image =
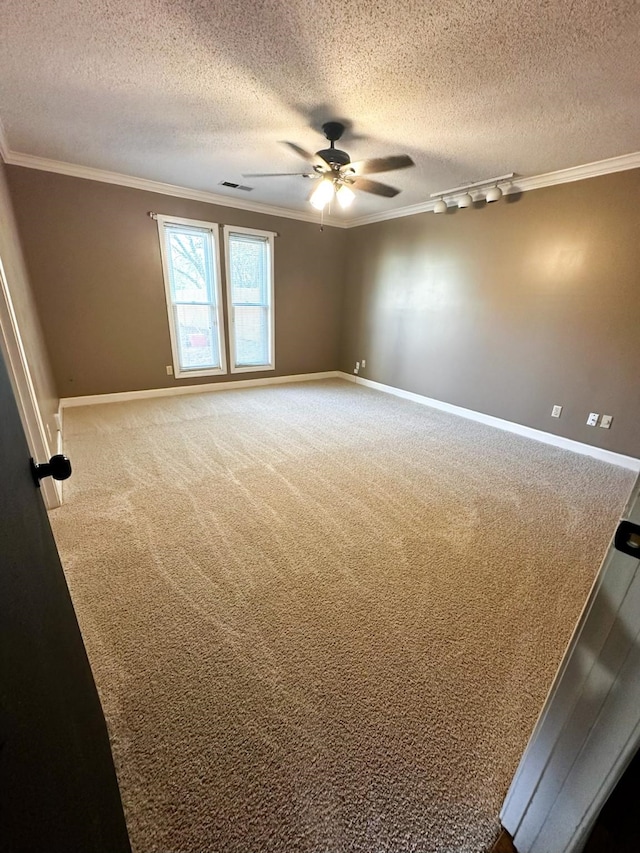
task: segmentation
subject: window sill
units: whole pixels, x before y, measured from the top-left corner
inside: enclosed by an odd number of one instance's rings
[[[230,373],[234,374],[239,373],[247,373],[251,372],[253,373],[269,371],[275,370],[275,364],[268,364],[266,365],[256,365],[237,367],[231,367]]]
[[[174,379],[187,379],[193,377],[216,376],[226,375],[227,371],[223,368],[200,370],[176,370],[174,367]]]

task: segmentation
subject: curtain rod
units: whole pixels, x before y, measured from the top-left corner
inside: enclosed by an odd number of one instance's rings
[[[157,221],[159,214],[153,211],[148,211],[147,215],[152,219]],[[275,237],[279,237],[281,233],[277,232],[265,232],[266,233],[271,233]],[[218,223],[219,227],[223,227],[225,226]],[[255,229],[256,231],[260,231],[265,229]],[[246,226],[235,226],[241,228]],[[233,225],[229,227],[234,227]]]

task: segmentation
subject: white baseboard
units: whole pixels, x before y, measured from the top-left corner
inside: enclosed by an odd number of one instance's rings
[[[191,385],[65,398],[61,398],[59,411],[62,427],[62,411],[67,408],[151,398],[212,392],[268,385],[277,385],[333,378],[338,378],[475,421],[557,447],[604,461],[640,473],[640,459],[593,446],[567,438],[421,395],[341,371],[326,371],[317,373],[292,375]],[[60,430],[58,437],[61,444],[63,434]]]
[[[513,422],[424,396],[360,377],[340,372],[340,377],[367,387],[462,417],[557,447],[604,461],[640,473],[640,459],[590,445]]]
[[[192,385],[92,395],[64,398],[60,398],[59,413],[68,408],[160,397],[205,393],[266,385],[276,385],[309,381],[331,378],[342,378],[342,374],[338,371],[326,371],[316,373],[279,376]]]

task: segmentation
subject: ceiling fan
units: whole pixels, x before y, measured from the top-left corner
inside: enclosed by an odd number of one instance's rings
[[[342,208],[347,208],[355,198],[354,189],[389,198],[396,196],[401,191],[391,186],[363,177],[365,175],[395,170],[416,165],[408,155],[395,155],[352,162],[348,153],[335,147],[335,143],[342,137],[346,125],[336,121],[323,123],[322,129],[326,138],[330,141],[330,146],[313,154],[291,142],[283,142],[295,153],[310,164],[307,171],[295,173],[270,173],[246,174],[242,177],[260,178],[288,176],[295,175],[319,180],[308,200],[317,209],[322,210],[335,196]]]

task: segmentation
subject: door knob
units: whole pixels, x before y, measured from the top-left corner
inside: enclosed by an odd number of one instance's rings
[[[39,464],[35,463],[33,459],[30,460],[32,475],[35,483],[39,488],[41,479],[51,476],[54,480],[63,480],[67,479],[71,476],[72,470],[70,460],[62,454],[56,454],[51,457],[48,463]]]
[[[614,547],[621,552],[633,557],[640,559],[640,525],[628,520],[622,520],[619,525],[614,536]]]

